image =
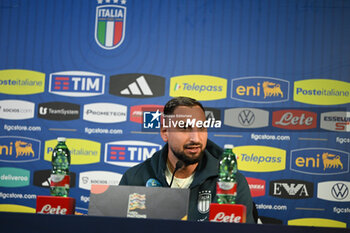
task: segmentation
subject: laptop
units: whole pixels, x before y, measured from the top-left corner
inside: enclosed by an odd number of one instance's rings
[[[90,199],[88,211],[88,215],[99,216],[125,217],[138,218],[164,219],[183,220],[187,220],[190,189],[179,189],[159,187],[130,186],[114,185],[97,185],[93,184],[91,187]]]

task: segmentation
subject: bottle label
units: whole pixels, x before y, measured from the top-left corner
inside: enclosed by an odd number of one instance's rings
[[[236,195],[237,189],[237,183],[235,182],[217,182],[216,192],[217,194],[232,195]]]
[[[55,174],[51,174],[50,179],[51,179],[50,186],[51,187],[62,187],[69,188],[70,181],[70,177],[69,175]]]

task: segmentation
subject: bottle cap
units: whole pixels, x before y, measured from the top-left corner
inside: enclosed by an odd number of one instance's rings
[[[231,144],[225,144],[224,147],[224,149],[232,149],[235,147]]]
[[[65,142],[66,140],[66,138],[64,137],[58,137],[57,140],[59,142]]]

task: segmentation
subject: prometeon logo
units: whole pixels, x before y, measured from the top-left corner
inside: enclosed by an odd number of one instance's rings
[[[319,105],[334,105],[345,104],[350,103],[350,83],[337,80],[323,79],[310,79],[306,80],[302,80],[294,82],[294,101],[308,104]]]
[[[349,171],[349,152],[326,148],[306,148],[304,149],[296,149],[291,151],[290,162],[290,168],[292,171],[309,174],[320,175],[330,175],[348,173]]]
[[[227,95],[227,80],[223,78],[205,75],[184,75],[182,76],[178,76],[170,78],[170,88],[169,95],[172,97],[184,96],[194,98],[198,100],[212,100],[225,99]]]
[[[126,18],[126,14],[127,8],[125,7],[126,3],[126,0],[117,1],[115,0],[112,2],[107,0],[105,1],[106,5],[101,5],[99,4],[103,4],[103,0],[98,0],[98,5],[96,9],[95,32],[95,39],[97,43],[101,48],[109,50],[115,49],[121,45],[123,41],[125,36]],[[118,2],[121,4],[113,4]]]
[[[115,75],[110,77],[109,88],[109,93],[113,95],[124,97],[133,98],[148,98],[153,97],[164,96],[165,90],[165,78],[159,76],[147,74],[122,74],[120,75]]]
[[[320,126],[322,129],[339,132],[350,132],[350,112],[340,111],[335,111],[331,112],[326,112],[321,114],[320,121]]]
[[[269,190],[269,195],[281,198],[290,199],[297,199],[312,198],[313,196],[314,191],[314,187],[313,183],[305,181],[299,180],[287,179],[285,180],[280,180],[270,181]]]
[[[288,110],[281,110],[273,112],[272,117],[272,125],[275,127],[284,129],[295,130],[301,130],[312,129],[317,127],[317,113],[312,112],[308,111],[291,109],[286,109]]]
[[[1,101],[0,102],[0,117],[1,119],[14,120],[18,120],[29,119],[34,118],[34,114],[35,104],[31,102],[27,101],[17,100],[3,100]]]
[[[241,101],[255,103],[269,103],[284,102],[289,100],[289,81],[282,80],[282,79],[266,77],[243,77],[241,78],[237,78],[232,80],[231,98]]]
[[[49,102],[45,103],[40,103],[38,107],[38,117],[44,119],[48,120],[61,121],[75,120],[80,118],[80,105],[71,103],[63,102]]]
[[[50,93],[64,96],[79,97],[89,97],[91,96],[104,95],[105,77],[106,76],[96,73],[81,71],[67,71],[63,72],[59,72],[50,74],[49,91]]]
[[[240,128],[260,128],[267,127],[269,123],[269,111],[253,108],[233,108],[231,109],[226,109],[225,111],[224,124],[230,126]]]
[[[83,119],[87,121],[102,123],[114,123],[123,122],[127,120],[127,106],[118,104],[108,103],[94,103],[92,104],[88,104],[84,105],[84,114]]]
[[[40,147],[41,143],[39,140],[31,138],[15,136],[0,136],[0,161],[7,162],[30,162],[35,161],[40,159]]]
[[[8,69],[10,70],[0,70],[0,93],[12,95],[28,95],[40,93],[44,92],[45,88],[45,74],[40,72],[33,71],[27,70],[15,70]]]
[[[33,185],[39,187],[45,188],[49,188],[50,187],[51,177],[50,179],[51,174],[51,170],[47,169],[48,170],[40,170],[34,171],[33,178]],[[76,173],[71,171],[70,172],[70,188],[74,188],[76,183]]]
[[[340,202],[350,202],[350,182],[348,181],[325,181],[327,182],[322,182],[318,183],[318,190],[317,197],[320,199],[331,201]]]
[[[105,149],[105,157],[104,161],[109,164],[126,167],[131,167],[140,163],[151,157],[156,151],[160,150],[162,146],[158,144],[142,141],[116,141],[107,143],[106,142]]]

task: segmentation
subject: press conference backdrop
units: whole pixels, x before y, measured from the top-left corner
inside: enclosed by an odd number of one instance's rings
[[[188,96],[198,99],[205,106],[208,119],[220,120],[223,127],[209,131],[209,137],[219,145],[233,144],[238,158],[239,169],[246,176],[262,222],[289,225],[308,225],[350,228],[349,119],[350,93],[350,2],[345,0],[296,1],[260,0],[115,0],[61,0],[0,0],[0,119],[0,211],[34,212],[36,195],[49,195],[48,183],[51,154],[58,136],[64,136],[71,151],[71,170],[72,178],[70,196],[76,198],[77,214],[87,214],[91,184],[118,184],[122,175],[128,168],[145,160],[164,145],[157,128],[157,123],[142,117],[146,109],[156,110],[174,96]],[[198,199],[205,201],[202,193]]]

